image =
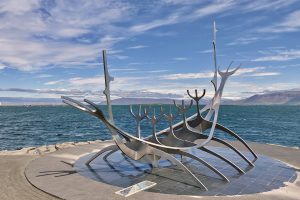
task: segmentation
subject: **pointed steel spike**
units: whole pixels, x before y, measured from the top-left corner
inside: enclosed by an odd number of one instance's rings
[[[107,50],[103,50],[102,53],[103,64],[104,70],[105,88],[103,92],[106,98],[106,101],[108,109],[109,121],[112,121],[110,122],[114,123],[114,119],[113,116],[111,100],[110,95],[110,82],[114,80],[114,78],[109,75],[107,64],[106,51]]]
[[[190,94],[189,90],[187,90],[187,93],[190,98],[193,98]]]
[[[176,105],[174,106],[178,108],[178,105],[177,105],[175,100],[173,100],[173,104]]]
[[[136,118],[136,115],[134,113],[132,109],[132,105],[129,105],[129,110],[133,117]]]
[[[190,104],[187,110],[191,108],[193,104],[193,101],[191,99]]]
[[[140,116],[141,114],[141,105],[139,105],[138,115]]]
[[[231,66],[234,62],[235,61],[231,61],[231,62],[226,71],[227,72],[228,72]]]

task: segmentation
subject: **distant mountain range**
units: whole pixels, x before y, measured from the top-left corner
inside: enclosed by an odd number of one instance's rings
[[[247,98],[239,100],[223,99],[222,102],[223,105],[300,105],[300,88],[299,90],[293,89],[295,90],[275,91],[267,91],[261,94],[257,94]],[[160,104],[172,104],[174,100],[165,98],[166,99],[144,98],[120,98],[118,99],[112,100],[112,103],[117,105],[140,104],[151,104],[155,103]],[[203,99],[202,103],[200,104],[205,104],[209,99]]]
[[[62,103],[61,99],[51,98],[33,98],[15,97],[0,97],[0,105],[57,105],[62,104]]]
[[[234,102],[237,104],[248,105],[300,105],[300,90],[299,90],[293,89],[295,90],[275,91],[271,91],[265,92],[262,94],[257,94],[245,99],[238,101]]]
[[[266,91],[261,94],[257,94],[247,98],[241,100],[237,100],[223,99],[222,104],[225,105],[300,105],[300,89],[292,89],[294,90],[270,91]],[[32,98],[10,97],[0,97],[0,105],[54,105],[58,105],[62,104],[61,99],[49,98]],[[166,98],[120,98],[112,100],[112,103],[115,105],[141,104],[172,104],[174,100]],[[201,102],[204,104],[209,100],[205,99]],[[105,102],[101,102],[101,104],[105,104]]]

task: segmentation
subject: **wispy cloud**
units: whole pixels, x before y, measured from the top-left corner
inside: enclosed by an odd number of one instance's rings
[[[0,91],[3,92],[13,92],[30,93],[45,94],[49,94],[66,95],[83,95],[88,93],[89,94],[95,94],[91,91],[89,90],[81,91],[83,90],[69,89],[71,90],[63,89],[33,89],[15,88],[0,88]]]
[[[292,49],[288,50],[278,50],[274,52],[271,53],[271,52],[266,55],[253,59],[252,61],[258,62],[271,61],[286,61],[290,60],[299,59],[300,57],[300,50],[295,49]]]
[[[282,0],[267,0],[253,1],[249,0],[251,1],[244,1],[241,8],[243,11],[250,12],[264,10],[272,11],[285,8],[297,2],[297,0],[288,0],[290,1]]]
[[[1,64],[0,62],[0,70],[4,69],[5,67],[6,69],[6,66]]]
[[[203,17],[222,12],[234,7],[236,3],[232,0],[216,0],[218,1],[213,1],[206,5],[202,5],[201,8],[196,9],[191,11],[190,9],[187,10],[183,9],[179,9],[174,12],[168,16],[162,19],[157,19],[150,22],[140,24],[130,27],[130,31],[138,33],[143,32],[154,29],[160,27],[175,24],[186,21],[192,21]]]
[[[155,73],[168,72],[170,70],[149,70],[151,71],[146,71],[150,73]]]
[[[85,63],[93,61],[97,56],[100,49],[109,49],[116,43],[124,38],[115,35],[121,29],[113,23],[129,20],[134,10],[132,6],[127,3],[109,1],[100,3],[92,1],[86,1],[83,3],[77,4],[73,2],[63,1],[50,1],[46,4],[45,1],[32,1],[20,2],[16,0],[2,0],[0,8],[1,15],[0,24],[1,42],[0,61],[4,63],[9,67],[25,71],[37,70],[52,65],[59,67],[66,67],[66,65],[61,65],[58,63],[69,62],[81,62]],[[88,43],[85,39],[86,35],[93,39],[93,43]],[[101,32],[95,31],[96,26],[101,26]],[[111,34],[112,27],[114,31],[112,36]]]
[[[151,22],[146,23],[142,24],[135,25],[129,28],[131,29],[128,29],[132,32],[138,33],[143,32],[156,28],[167,25],[175,24],[180,22],[181,20],[181,13],[175,13],[169,16],[164,19],[158,19]]]
[[[56,81],[50,81],[43,84],[46,85],[55,85],[66,82],[63,80],[58,80]]]
[[[149,46],[143,45],[135,45],[137,46],[133,46],[126,48],[129,49],[140,49],[148,47]]]
[[[64,95],[77,98],[80,99],[88,97],[94,100],[95,99],[99,100],[104,101],[104,98],[99,95],[103,92],[99,91],[83,90],[69,89],[70,90],[62,89],[34,89],[14,88],[0,88],[0,92],[16,92],[20,93],[37,94],[46,94],[53,95],[50,97],[55,98],[59,98]],[[180,98],[184,95],[180,95],[167,92],[168,93],[162,92],[158,92],[146,90],[112,90],[111,93],[113,99],[118,98],[124,97],[127,98],[131,97],[132,98]]]
[[[213,72],[204,72],[200,73],[181,73],[171,74],[165,75],[161,77],[162,79],[171,80],[189,79],[194,79],[209,78],[213,77]]]
[[[144,2],[120,1],[106,1],[90,0],[82,2],[52,0],[48,1],[34,0],[27,1],[9,0],[1,0],[0,5],[0,32],[1,36],[0,63],[0,72],[6,82],[11,74],[13,78],[17,75],[23,76],[15,83],[11,83],[15,87],[27,87],[20,81],[32,79],[28,85],[38,87],[53,88],[59,92],[63,90],[54,88],[65,88],[69,91],[75,89],[80,90],[83,94],[101,96],[104,84],[102,76],[96,76],[103,72],[98,70],[101,49],[106,49],[109,56],[109,69],[116,78],[112,85],[114,92],[114,97],[119,96],[134,95],[134,90],[143,95],[159,95],[171,94],[180,95],[184,93],[185,89],[197,87],[195,79],[199,79],[201,86],[210,87],[209,81],[213,74],[207,66],[211,66],[212,50],[207,48],[211,41],[211,22],[216,18],[220,32],[220,47],[218,52],[226,52],[226,57],[221,57],[218,61],[226,60],[237,55],[245,60],[249,67],[249,61],[287,61],[300,59],[300,51],[291,42],[295,34],[276,34],[276,39],[272,45],[281,45],[288,41],[285,48],[279,48],[273,51],[260,52],[256,50],[266,48],[264,44],[256,41],[265,40],[274,36],[265,37],[267,32],[284,32],[299,31],[300,11],[295,11],[294,0],[287,1],[283,0],[240,1],[228,0],[197,1],[189,0],[168,0]],[[252,81],[256,77],[276,76],[287,72],[279,72],[267,67],[251,67],[240,69],[235,76],[243,76],[245,81]],[[204,72],[192,73],[180,73],[179,69],[185,63],[194,63],[196,56],[200,57]],[[41,89],[30,94],[60,95]],[[182,52],[199,50],[199,46],[203,47],[202,51],[197,52],[205,55],[182,54]],[[229,96],[237,95],[239,85],[235,85]],[[242,45],[238,50],[238,55],[232,45]],[[280,66],[297,65],[290,61]],[[258,26],[265,28],[253,33],[252,28],[256,30]],[[171,38],[159,38],[154,36],[175,36]],[[134,54],[141,48],[146,48],[138,53],[138,58]],[[60,73],[68,73],[65,79]],[[154,77],[159,77],[157,81],[153,84]],[[189,30],[185,30],[185,26],[192,26]],[[58,69],[60,68],[72,68],[72,70]],[[188,57],[173,58],[180,55]],[[176,62],[176,66],[168,66]],[[271,62],[267,65],[277,64]],[[89,94],[89,89],[94,90]]]
[[[190,18],[194,19],[199,18],[210,15],[219,13],[227,10],[230,9],[234,8],[236,4],[236,2],[232,0],[217,0],[219,1],[212,2],[212,3],[202,7],[198,9],[190,15],[186,17],[189,18]]]
[[[187,61],[189,59],[185,57],[175,57],[174,60],[179,61]]]
[[[191,79],[211,79],[213,76],[213,72],[201,72],[199,73],[184,73],[170,74],[162,76],[161,77],[162,79],[171,80]],[[261,71],[265,69],[265,67],[255,67],[251,68],[242,68],[237,71],[234,75],[235,76],[271,76],[278,75],[281,73],[277,72],[263,72]]]
[[[209,53],[213,53],[213,50],[211,49],[208,49],[204,50],[198,52],[200,53],[206,54]]]
[[[226,44],[229,45],[244,45],[252,43],[260,39],[259,37],[242,37],[244,38],[239,38],[232,42]]]
[[[281,22],[274,24],[273,25],[258,29],[258,31],[263,32],[270,32],[275,33],[288,32],[299,31],[300,29],[300,10],[293,12],[286,16]]]
[[[256,73],[250,74],[247,76],[254,76],[258,77],[265,76],[276,76],[281,74],[278,72],[258,72]]]
[[[138,69],[135,68],[112,68],[108,70],[111,72],[116,72],[129,71],[134,71]]]
[[[50,74],[49,74],[41,74],[36,77],[38,78],[49,78],[54,76]]]

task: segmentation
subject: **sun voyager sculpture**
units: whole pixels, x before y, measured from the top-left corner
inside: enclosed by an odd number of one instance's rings
[[[63,102],[96,117],[106,125],[111,134],[114,144],[102,149],[91,157],[85,164],[88,165],[103,153],[108,152],[107,156],[119,150],[127,157],[136,161],[146,162],[150,164],[154,167],[159,167],[159,160],[167,160],[174,165],[181,169],[196,182],[197,185],[204,190],[209,190],[206,186],[185,164],[184,159],[178,159],[175,155],[179,155],[183,158],[185,157],[193,160],[205,166],[222,178],[225,182],[231,182],[228,178],[216,168],[208,162],[190,152],[197,151],[203,151],[222,160],[240,174],[244,174],[246,172],[235,164],[235,163],[219,153],[206,147],[212,141],[219,143],[234,151],[238,156],[250,166],[253,167],[257,156],[249,146],[238,134],[218,123],[219,112],[221,100],[226,81],[231,76],[238,70],[240,66],[230,71],[231,63],[226,70],[222,71],[217,67],[216,56],[216,27],[214,22],[213,32],[214,36],[213,44],[214,60],[214,75],[211,81],[214,88],[214,95],[204,107],[200,108],[200,100],[205,96],[205,89],[200,95],[197,89],[193,92],[187,89],[187,94],[191,99],[190,103],[186,106],[184,99],[180,105],[174,101],[174,106],[177,110],[177,115],[172,115],[171,108],[169,113],[164,112],[161,106],[159,113],[157,115],[154,107],[150,116],[150,107],[144,109],[142,113],[140,105],[138,113],[134,113],[131,105],[129,109],[130,113],[136,121],[136,134],[128,133],[117,126],[114,120],[110,95],[110,82],[114,80],[109,74],[107,66],[106,51],[103,49],[103,59],[105,83],[105,89],[103,93],[106,97],[108,112],[108,118],[106,118],[99,106],[86,98],[83,103],[68,97],[62,96]],[[253,159],[249,160],[244,154],[233,146],[228,142],[215,136],[215,130],[219,130],[233,137],[243,145],[252,155]],[[142,138],[140,128],[141,120],[151,120],[152,130],[148,137]],[[166,120],[170,126],[160,131],[156,131],[156,124],[162,120]],[[187,113],[192,107],[194,101],[196,105],[196,111],[194,115],[187,117]],[[173,124],[174,120],[178,115],[183,118],[179,123]],[[204,134],[205,130],[209,130],[209,134]]]

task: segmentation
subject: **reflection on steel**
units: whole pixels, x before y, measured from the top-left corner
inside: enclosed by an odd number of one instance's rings
[[[110,76],[108,71],[107,64],[106,52],[104,49],[102,52],[103,62],[104,70],[105,86],[105,91],[104,89],[103,93],[106,97],[107,105],[108,109],[109,119],[113,124],[114,122],[112,108],[110,96],[110,82],[114,80],[114,78]]]
[[[217,90],[217,66],[216,51],[216,31],[217,33],[216,24],[214,20],[213,27],[213,45],[214,61],[214,65],[215,69],[213,79],[211,81],[214,87],[215,91]]]
[[[145,108],[141,114],[142,107],[140,105],[137,113],[133,113],[132,106],[129,107],[129,111],[136,121],[136,134],[130,134],[116,126],[114,122],[111,102],[110,97],[110,82],[114,79],[109,76],[105,51],[103,51],[103,57],[105,84],[105,88],[104,93],[106,97],[109,117],[107,119],[100,108],[94,103],[84,98],[85,104],[68,97],[62,96],[63,102],[97,117],[105,124],[110,131],[115,144],[104,148],[92,156],[85,164],[90,165],[92,161],[105,152],[109,151],[104,158],[105,159],[115,151],[120,150],[127,157],[134,160],[146,161],[154,167],[159,167],[159,160],[167,160],[181,169],[195,181],[201,189],[207,190],[206,186],[198,178],[185,164],[182,160],[178,160],[174,155],[189,158],[205,166],[216,174],[225,181],[229,182],[228,178],[217,169],[206,161],[192,154],[193,151],[202,151],[210,154],[222,160],[243,175],[246,172],[227,158],[220,154],[215,152],[206,146],[211,140],[226,146],[231,149],[239,156],[251,166],[254,166],[253,162],[257,159],[257,156],[244,140],[231,130],[217,123],[218,119],[221,100],[226,81],[231,76],[238,70],[240,66],[230,71],[231,62],[226,71],[222,71],[217,67],[216,54],[216,26],[214,22],[214,38],[213,43],[215,71],[212,82],[215,92],[211,100],[201,110],[199,103],[206,93],[205,89],[200,97],[196,89],[194,97],[188,89],[187,92],[188,96],[192,99],[188,106],[183,99],[181,105],[174,102],[174,107],[177,108],[177,114],[173,115],[171,104],[168,115],[164,112],[161,106],[159,116],[156,116],[155,108],[153,108],[152,115],[149,116],[150,108]],[[237,149],[229,143],[213,135],[216,129],[232,136],[240,142],[252,153],[254,159],[252,162]],[[140,124],[143,119],[151,120],[152,130],[148,137],[141,138]],[[156,130],[156,124],[162,120],[167,120],[169,127],[158,132]],[[193,100],[196,102],[196,113],[187,119],[187,112],[192,108]],[[180,115],[182,116],[182,121],[176,124],[173,123],[175,118]],[[218,75],[221,81],[217,85]],[[209,134],[204,134],[205,130],[209,130]],[[206,113],[204,117],[201,114]]]

